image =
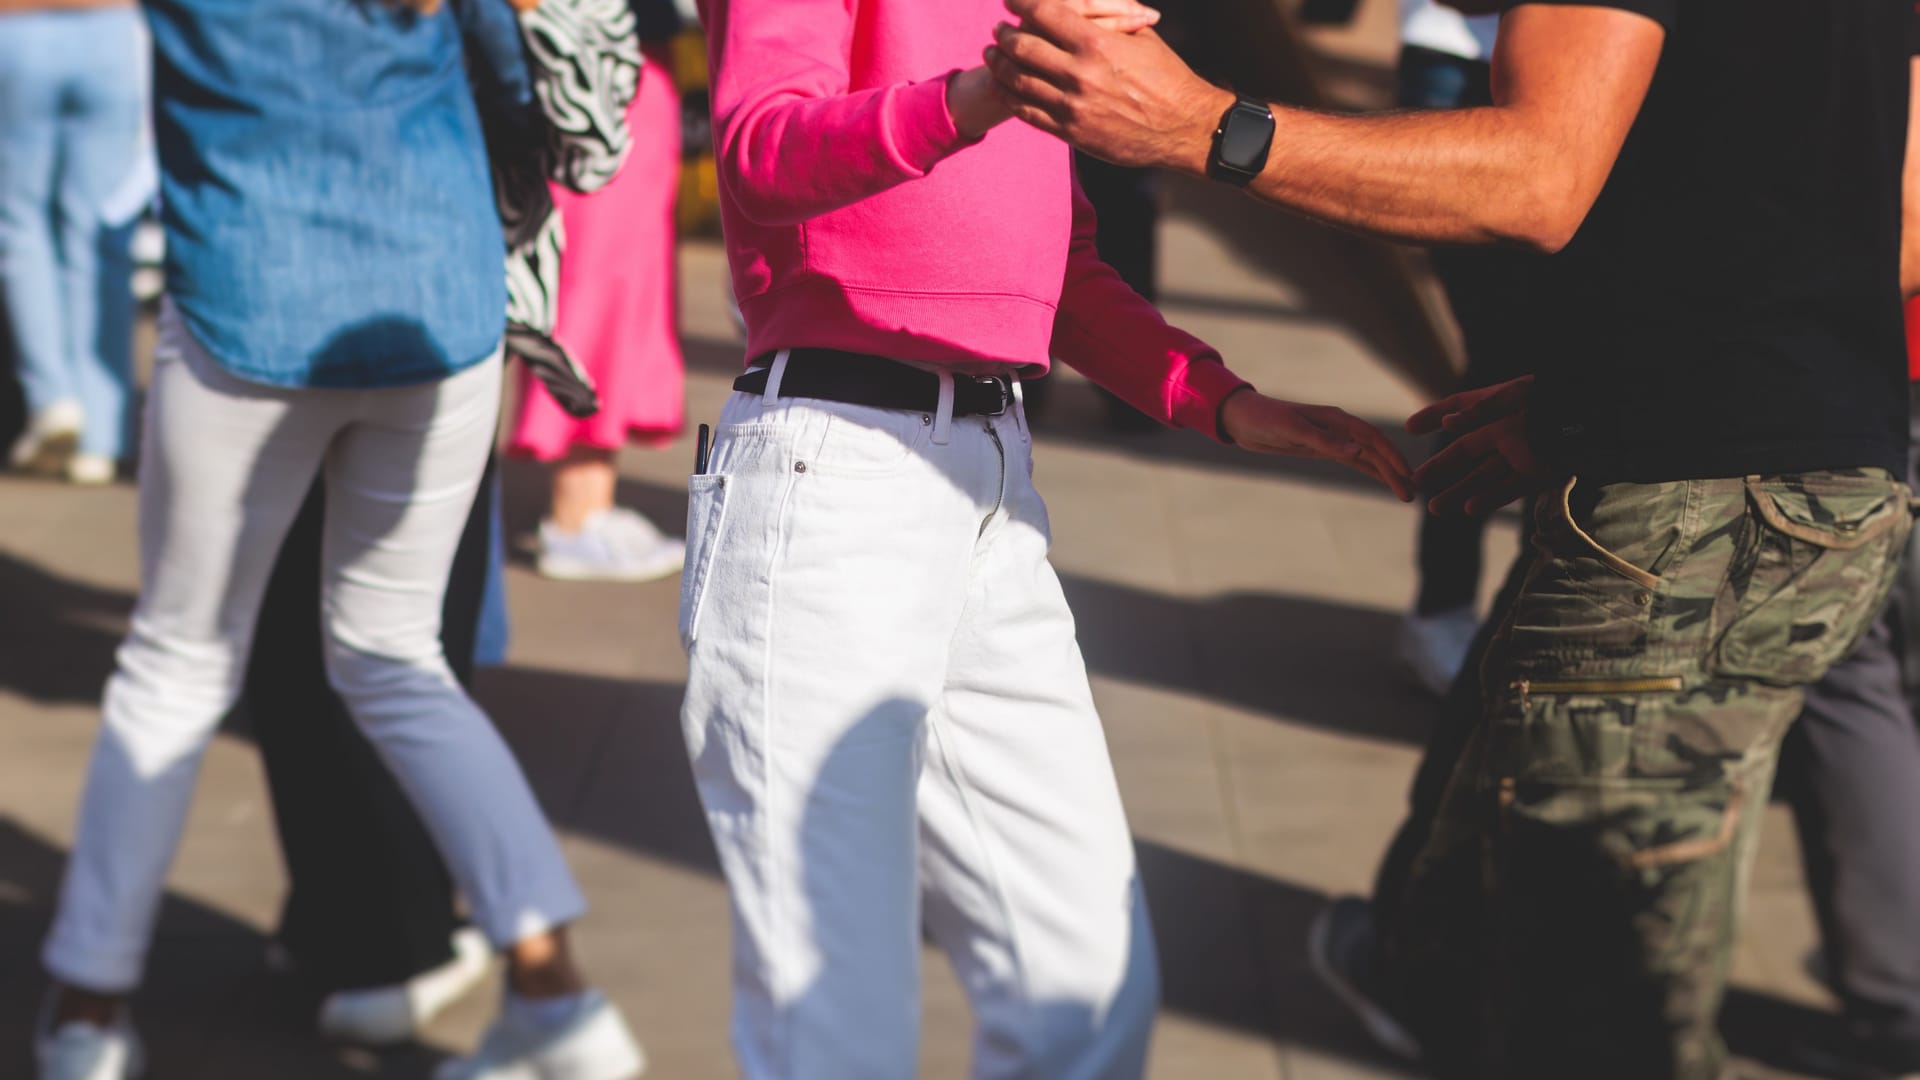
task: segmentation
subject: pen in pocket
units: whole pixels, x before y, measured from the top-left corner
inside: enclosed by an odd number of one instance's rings
[[[704,475],[707,471],[709,459],[711,431],[709,425],[703,424],[698,426],[695,469],[695,475]]]

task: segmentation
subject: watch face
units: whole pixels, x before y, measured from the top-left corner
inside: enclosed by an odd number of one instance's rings
[[[1263,169],[1273,135],[1273,122],[1270,114],[1246,108],[1236,108],[1229,118],[1221,143],[1220,158],[1226,164],[1238,169],[1257,172]]]

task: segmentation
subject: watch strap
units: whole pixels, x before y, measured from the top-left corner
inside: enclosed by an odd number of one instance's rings
[[[1227,109],[1217,126],[1208,162],[1208,174],[1211,178],[1243,188],[1249,185],[1264,169],[1274,138],[1275,120],[1271,109],[1265,102],[1241,96]]]

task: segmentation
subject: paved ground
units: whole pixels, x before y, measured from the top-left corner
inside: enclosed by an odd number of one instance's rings
[[[1166,965],[1166,1007],[1152,1060],[1155,1078],[1335,1080],[1398,1077],[1314,987],[1300,958],[1306,922],[1326,896],[1363,889],[1397,813],[1432,705],[1406,685],[1389,657],[1397,616],[1411,597],[1414,512],[1349,476],[1318,467],[1242,456],[1184,435],[1110,436],[1090,388],[1065,380],[1040,431],[1039,482],[1051,499],[1059,568],[1068,584],[1135,828]],[[673,634],[674,584],[616,588],[545,583],[517,564],[510,578],[516,637],[509,665],[482,676],[482,696],[526,763],[596,906],[582,933],[592,968],[632,1014],[663,1078],[732,1076],[725,1048],[726,921],[723,894],[682,755],[675,716],[685,665]],[[0,1078],[29,1076],[26,1035],[42,984],[33,958],[57,884],[102,682],[136,585],[131,488],[85,491],[0,479]],[[420,1076],[441,1053],[470,1045],[491,1006],[483,993],[435,1026],[422,1046],[379,1055],[326,1047],[306,1032],[311,1001],[263,972],[260,957],[283,887],[260,770],[244,729],[215,743],[175,872],[140,1016],[155,1045],[155,1080],[241,1080]],[[1403,348],[1347,273],[1351,242],[1295,224],[1221,193],[1175,183],[1164,238],[1168,313],[1215,342],[1261,386],[1393,422],[1418,402],[1387,365]],[[1737,1045],[1751,1057],[1774,1058],[1784,1033],[1829,1005],[1801,965],[1813,938],[1788,823],[1776,810],[1756,878],[1728,1017]],[[693,416],[712,417],[740,350],[721,308],[720,255],[696,244],[683,257]],[[924,1076],[964,1076],[966,1009],[941,961],[929,957]],[[623,498],[675,529],[683,522],[687,440],[667,451],[625,457]],[[523,537],[539,512],[540,476],[522,467],[510,473],[510,527]],[[1493,527],[1489,561],[1502,566],[1514,548],[1510,521]]]

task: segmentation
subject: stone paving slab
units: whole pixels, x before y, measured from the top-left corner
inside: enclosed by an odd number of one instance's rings
[[[1051,500],[1057,564],[1072,599],[1136,833],[1165,957],[1166,999],[1151,1075],[1232,1080],[1378,1080],[1400,1076],[1312,984],[1300,955],[1307,921],[1328,896],[1363,889],[1395,820],[1432,705],[1406,684],[1390,661],[1396,618],[1412,595],[1413,510],[1329,467],[1249,457],[1184,434],[1110,435],[1086,384],[1064,376],[1040,435],[1038,481]],[[509,575],[516,632],[509,665],[481,676],[479,693],[529,768],[596,908],[581,930],[589,964],[635,1019],[661,1076],[693,1080],[734,1075],[726,1054],[727,911],[681,750],[675,715],[685,668],[674,634],[675,585],[581,586],[540,581],[520,562]],[[85,491],[0,479],[0,1077],[28,1076],[26,1034],[42,983],[34,959],[67,845],[99,689],[136,586],[131,488]],[[261,956],[284,886],[257,759],[243,729],[215,742],[175,873],[139,1015],[155,1046],[155,1080],[312,1080],[420,1076],[441,1053],[472,1044],[491,1008],[480,994],[437,1023],[422,1045],[383,1055],[326,1047],[307,1031],[312,1002],[262,970]],[[1169,315],[1215,342],[1262,387],[1392,421],[1418,403],[1391,371],[1392,335],[1369,325],[1365,289],[1341,280],[1341,239],[1197,185],[1171,184],[1163,239]],[[1813,935],[1787,823],[1775,815],[1757,874],[1730,1014],[1745,1047],[1771,1053],[1768,1033],[1829,1003],[1801,967]],[[725,314],[717,249],[689,244],[683,258],[692,417],[714,417],[740,350]],[[924,1076],[965,1075],[967,1009],[941,961],[926,964]],[[661,452],[624,456],[622,498],[673,528],[683,523],[688,438]],[[510,529],[523,537],[539,514],[541,476],[519,464],[508,469]],[[1489,567],[1511,558],[1515,528],[1505,519],[1491,528]]]

